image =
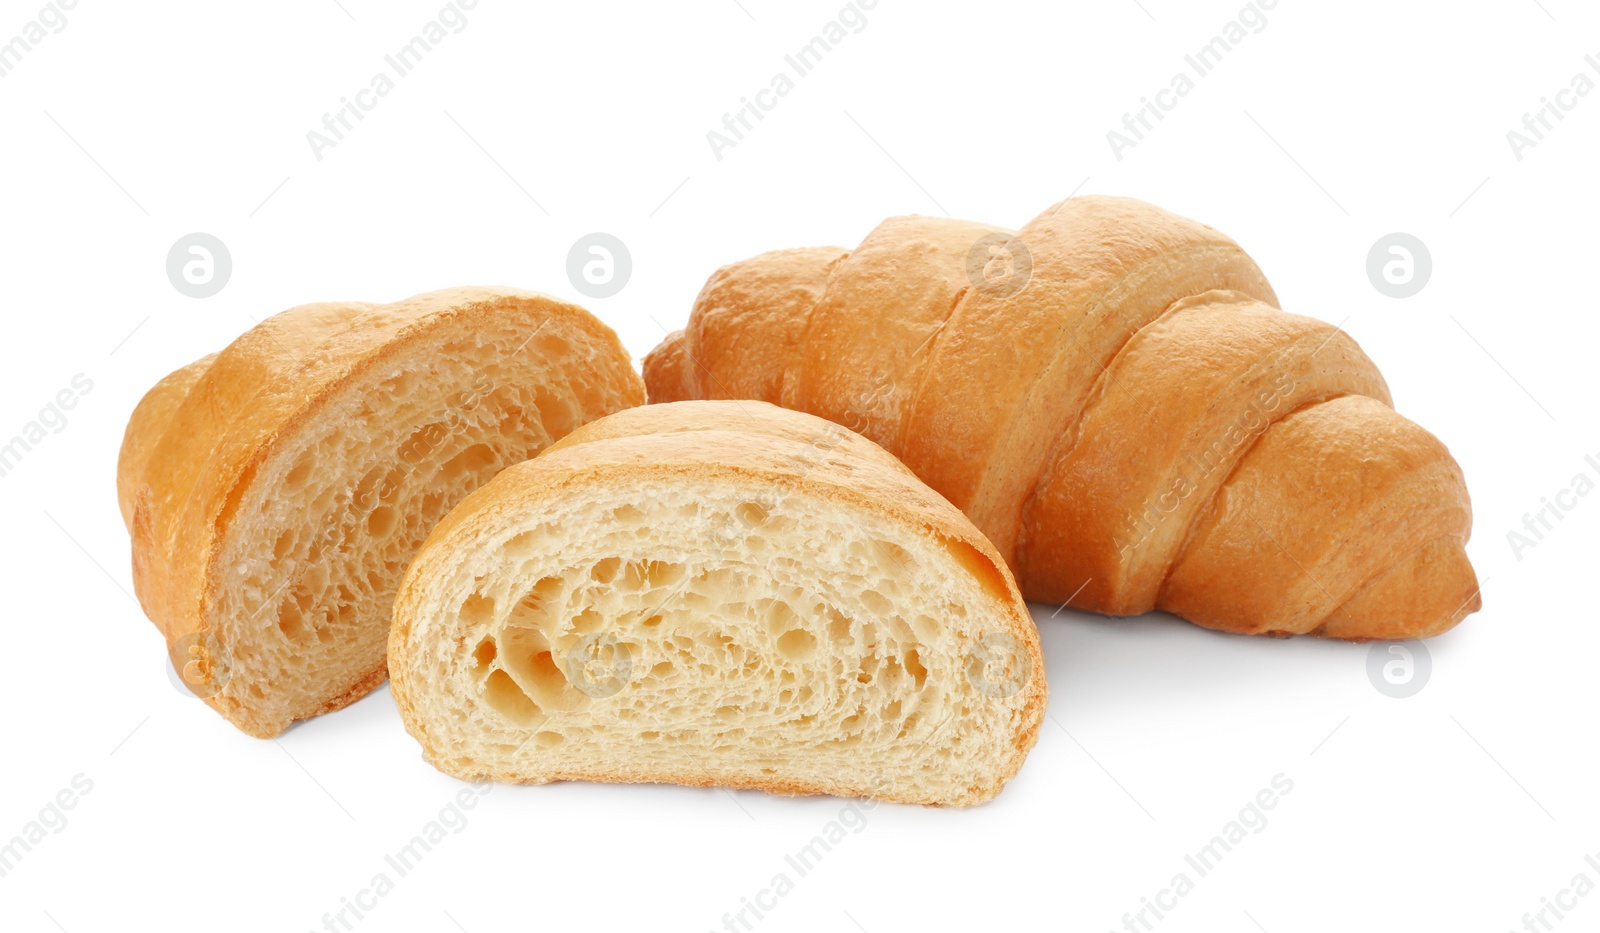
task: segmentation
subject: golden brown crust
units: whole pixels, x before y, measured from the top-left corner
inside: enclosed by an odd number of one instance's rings
[[[847,253],[839,248],[823,247],[777,251],[726,266],[713,273],[696,300],[695,312],[686,331],[686,359],[693,364],[684,368],[684,383],[691,399],[754,399],[779,403],[784,379],[812,306],[819,300],[832,270]]]
[[[1255,441],[1285,417],[1310,404],[1343,395],[1366,395],[1388,402],[1388,388],[1375,367],[1350,337],[1325,322],[1290,314],[1234,292],[1210,292],[1176,303],[1163,317],[1138,331],[1098,380],[1081,419],[1057,447],[1059,455],[1045,472],[1026,514],[1028,532],[1016,554],[1019,574],[1037,600],[1060,603],[1077,594],[1073,605],[1117,615],[1141,614],[1157,608],[1159,590],[1195,521]],[[1208,401],[1204,406],[1172,404],[1186,396]]]
[[[1447,631],[1483,605],[1478,585],[1460,535],[1448,535],[1431,541],[1361,586],[1348,600],[1313,629],[1315,634],[1361,641],[1425,638]],[[1431,612],[1433,624],[1418,624],[1417,617],[1428,618]]]
[[[940,333],[958,302],[972,285],[965,265],[968,256],[983,237],[1011,232],[963,220],[912,216],[887,219],[869,234],[860,246],[834,268],[823,296],[806,319],[806,327],[785,381],[782,404],[839,423],[886,447],[897,450],[905,414]]]
[[[139,407],[129,425],[118,480],[119,500],[129,503],[135,589],[144,610],[171,644],[187,635],[215,633],[214,608],[227,568],[220,565],[220,553],[232,530],[233,514],[259,469],[283,445],[293,441],[330,398],[411,347],[424,346],[445,328],[525,317],[530,335],[543,330],[547,339],[579,339],[607,349],[595,365],[635,404],[643,404],[643,388],[614,333],[582,309],[542,295],[501,288],[454,288],[429,293],[391,304],[327,303],[302,306],[267,319],[226,347],[206,366],[196,363],[166,378]],[[261,718],[248,699],[229,691],[217,692],[206,700],[248,734],[270,737],[289,723]],[[307,716],[347,704],[382,682],[382,668],[356,676]],[[177,388],[189,383],[179,400]]]
[[[166,422],[130,423],[129,434],[138,434],[151,450],[141,472],[119,483],[119,497],[133,502],[133,583],[142,607],[170,642],[200,629],[197,623],[182,625],[171,604],[173,576],[189,570],[178,566],[186,555],[197,559],[213,545],[203,518],[182,526],[183,513],[215,509],[210,500],[195,502],[198,485],[236,481],[245,465],[217,459],[224,439],[236,434],[236,425],[256,415],[257,430],[241,437],[237,447],[254,454],[275,426],[274,415],[281,421],[304,399],[300,382],[283,378],[369,305],[322,303],[299,307],[264,320],[220,352],[194,383]],[[176,548],[181,533],[186,539],[184,548]]]
[[[141,399],[130,416],[118,457],[117,478],[119,505],[126,529],[132,532],[134,510],[133,491],[142,484],[151,455],[177,410],[196,383],[203,377],[218,354],[212,353],[194,362],[179,368],[157,382]]]
[[[1362,630],[1354,613],[1339,610],[1367,584],[1434,542],[1462,553],[1472,518],[1459,468],[1438,439],[1375,399],[1348,395],[1306,407],[1274,425],[1252,447],[1196,525],[1162,589],[1160,605],[1200,625],[1243,633],[1305,634],[1323,627],[1358,638],[1393,637],[1393,632]],[[1470,572],[1400,592],[1380,583],[1405,606],[1406,637],[1433,633],[1476,595],[1477,585]],[[1316,521],[1306,521],[1307,504],[1316,509]]]
[[[643,376],[650,403],[681,401],[688,398],[684,368],[687,364],[684,331],[678,330],[670,333],[643,361]]]
[[[393,677],[391,688],[407,727],[433,765],[464,778],[543,783],[552,780],[647,782],[745,787],[783,794],[860,794],[859,789],[839,785],[756,779],[735,781],[649,767],[613,771],[564,773],[531,779],[509,771],[479,770],[436,755],[431,747],[407,660],[414,650],[410,623],[421,600],[423,582],[453,566],[487,520],[513,518],[596,486],[616,487],[664,477],[715,478],[797,489],[859,512],[867,525],[880,520],[909,524],[939,539],[982,583],[1026,657],[1025,701],[1008,726],[1016,740],[994,786],[981,789],[985,800],[1016,773],[1037,738],[1048,697],[1038,633],[1011,573],[987,539],[960,512],[927,487],[886,451],[853,433],[813,417],[752,400],[671,403],[621,411],[583,426],[530,461],[508,468],[457,506],[434,530],[417,555],[399,591],[389,645]],[[871,796],[908,803],[939,802],[888,788]]]
[[[388,670],[386,661],[375,668],[359,677],[350,687],[338,695],[330,698],[304,718],[311,718],[315,716],[337,711],[350,705],[368,694],[384,683],[388,676]],[[256,737],[271,737],[267,735],[260,735]]]
[[[1017,237],[1032,254],[1032,274],[1027,286],[1013,295],[996,298],[981,290],[969,291],[940,336],[910,409],[901,456],[914,471],[966,512],[1009,560],[1013,557],[1025,501],[1037,484],[1054,445],[1079,416],[1093,381],[1133,333],[1180,299],[1215,289],[1232,289],[1275,306],[1276,298],[1256,264],[1232,241],[1215,230],[1131,199],[1094,197],[1065,200],[1023,227]]]
[[[1027,597],[1120,615],[1164,608],[1211,627],[1278,633],[1302,631],[1354,639],[1437,633],[1479,607],[1476,579],[1462,549],[1471,528],[1465,485],[1443,445],[1388,410],[1388,390],[1373,364],[1345,334],[1318,321],[1284,314],[1260,269],[1233,241],[1208,227],[1127,198],[1079,197],[1062,202],[1024,226],[1014,238],[1031,261],[1031,278],[1021,291],[967,288],[951,309],[942,302],[962,285],[956,254],[963,223],[901,217],[887,222],[835,269],[819,302],[789,301],[703,320],[697,304],[687,330],[731,344],[757,345],[768,328],[809,328],[784,385],[783,404],[831,418],[879,441],[983,529],[1015,571]],[[1432,485],[1390,484],[1388,511],[1374,512],[1367,528],[1349,529],[1326,515],[1355,508],[1339,497],[1366,495],[1356,484],[1315,483],[1323,459],[1346,442],[1324,431],[1305,436],[1292,455],[1271,459],[1281,482],[1312,497],[1282,504],[1280,517],[1307,543],[1390,537],[1393,523],[1426,513],[1447,531],[1438,543],[1407,539],[1410,551],[1347,545],[1344,565],[1332,560],[1320,571],[1330,594],[1343,594],[1295,604],[1304,582],[1283,568],[1267,529],[1230,528],[1233,547],[1208,560],[1193,550],[1208,514],[1258,447],[1296,416],[1349,395],[1373,400],[1333,431],[1373,432],[1408,444],[1430,439]],[[761,256],[720,272],[719,289],[740,301],[763,302],[762,290],[740,291],[730,279],[766,262]],[[685,369],[697,366],[695,341],[679,347]],[[1378,470],[1356,460],[1355,474]],[[1415,502],[1424,485],[1434,501]],[[689,397],[708,397],[690,384]]]

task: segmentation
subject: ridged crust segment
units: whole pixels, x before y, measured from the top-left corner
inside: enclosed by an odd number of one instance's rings
[[[775,251],[748,263],[736,263],[715,272],[707,282],[696,302],[701,313],[690,322],[688,339],[694,344],[693,366],[681,367],[686,399],[756,399],[778,404],[781,396],[784,376],[798,347],[810,308],[818,302],[834,268],[847,253],[835,246]]]
[[[132,540],[135,588],[145,612],[175,649],[203,637],[211,653],[198,668],[206,701],[247,733],[270,737],[298,719],[346,705],[383,681],[382,643],[398,561],[423,537],[419,522],[487,474],[551,442],[543,422],[552,413],[557,437],[584,420],[643,401],[642,385],[614,334],[582,309],[541,295],[508,289],[457,287],[390,304],[330,303],[302,306],[267,319],[219,353],[178,370],[152,389],[130,418],[118,464],[118,496]],[[578,396],[542,410],[555,385]],[[483,422],[492,415],[505,418],[503,440]],[[575,368],[570,384],[553,374],[563,362]],[[480,387],[469,363],[496,377]],[[359,566],[376,548],[384,552],[378,566]],[[279,592],[258,592],[251,584],[272,579]],[[288,506],[294,495],[309,497],[297,515]],[[351,639],[378,649],[350,650]],[[362,445],[394,443],[381,451]]]
[[[1023,509],[1056,443],[1077,421],[1096,376],[1114,357],[1131,335],[1181,299],[1215,289],[1233,289],[1275,306],[1277,299],[1256,265],[1236,244],[1215,230],[1127,198],[1086,198],[1065,200],[1023,227],[1018,236],[1032,255],[1032,272],[1027,286],[1011,296],[995,297],[980,289],[970,289],[937,340],[910,408],[901,455],[909,466],[975,520],[1009,561],[1014,557]]]
[[[1128,198],[1068,198],[1025,225],[1014,237],[1030,268],[1026,284],[1012,290],[962,286],[964,249],[993,227],[929,218],[891,218],[833,270],[820,299],[709,315],[697,302],[687,328],[646,359],[651,397],[702,398],[694,384],[671,384],[664,367],[695,370],[702,339],[756,346],[775,318],[784,334],[806,334],[785,375],[782,403],[838,421],[881,442],[985,532],[1014,571],[1027,598],[1120,615],[1165,608],[1206,627],[1262,634],[1312,633],[1354,639],[1417,637],[1446,630],[1482,605],[1466,550],[1471,508],[1461,472],[1441,443],[1393,412],[1384,379],[1355,343],[1335,327],[1282,312],[1267,278],[1238,245],[1213,229]],[[758,268],[769,282],[793,263],[771,264],[767,254],[720,270],[720,290],[739,295],[733,279]],[[1383,445],[1420,446],[1418,456],[1390,458]],[[803,276],[812,291],[821,268],[812,265]],[[1325,476],[1334,461],[1351,475]],[[1365,443],[1369,458],[1345,458]]]
[[[846,258],[834,266],[822,298],[807,318],[802,338],[785,375],[782,405],[839,423],[888,448],[900,449],[907,412],[936,339],[971,285],[965,266],[974,243],[989,235],[1008,236],[1010,231],[956,219],[898,216],[882,223]],[[862,308],[875,309],[869,321],[863,318]]]
[[[1292,412],[1342,395],[1362,395],[1389,402],[1388,388],[1376,368],[1350,337],[1325,322],[1286,313],[1235,292],[1210,292],[1176,303],[1164,316],[1137,332],[1102,375],[1074,432],[1061,444],[1028,507],[1028,535],[1017,555],[1022,574],[1035,582],[1040,600],[1062,602],[1074,595],[1067,581],[1087,581],[1077,602],[1123,616],[1155,610],[1161,586],[1195,524],[1259,436]],[[1171,405],[1167,400],[1186,395],[1217,400],[1201,409]],[[1075,541],[1114,540],[1117,548],[1077,548]]]

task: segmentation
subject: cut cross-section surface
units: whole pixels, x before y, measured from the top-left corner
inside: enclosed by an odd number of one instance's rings
[[[435,766],[461,777],[537,783],[559,780],[662,782],[874,797],[925,804],[970,805],[990,799],[1016,771],[1038,734],[1046,690],[1037,633],[1003,560],[966,518],[875,444],[820,419],[753,402],[688,402],[625,412],[591,423],[540,456],[502,473],[448,516],[424,545],[401,587],[389,646],[393,691],[408,727]]]
[[[133,540],[134,582],[142,606],[178,653],[206,650],[191,688],[237,726],[252,735],[274,736],[292,722],[347,705],[382,683],[393,593],[416,548],[447,511],[505,467],[533,455],[583,422],[643,402],[642,384],[615,335],[582,309],[536,294],[497,289],[452,289],[389,305],[333,304],[303,306],[269,318],[220,353],[175,372],[150,391],[131,417],[117,470],[119,499]]]

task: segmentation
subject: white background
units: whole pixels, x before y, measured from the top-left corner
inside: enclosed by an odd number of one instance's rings
[[[526,4],[486,0],[342,142],[315,159],[305,136],[439,11],[438,0],[140,4],[85,0],[0,83],[0,261],[5,293],[0,434],[9,439],[80,372],[94,387],[0,484],[0,558],[9,610],[0,638],[0,842],[19,831],[78,773],[93,782],[66,824],[0,879],[0,926],[7,930],[312,930],[362,888],[463,786],[426,766],[384,691],[268,742],[247,738],[169,682],[161,639],[129,596],[128,546],[114,498],[114,459],[128,413],[151,382],[284,308],[324,298],[384,301],[451,284],[514,284],[584,301],[641,356],[684,317],[714,267],[773,247],[854,243],[887,214],[943,213],[1017,226],[1071,192],[1133,194],[1222,229],[1255,255],[1288,309],[1343,324],[1385,371],[1400,411],[1440,435],[1465,468],[1477,516],[1471,548],[1486,608],[1430,645],[1434,672],[1416,697],[1390,700],[1368,683],[1365,645],[1220,636],[1163,616],[1115,621],[1038,606],[1052,696],[1038,748],[998,800],[968,812],[881,805],[757,924],[757,930],[1115,929],[1157,891],[1277,773],[1294,782],[1268,822],[1154,926],[1160,931],[1508,930],[1571,884],[1600,846],[1595,770],[1597,619],[1592,597],[1600,494],[1588,496],[1520,560],[1506,536],[1600,457],[1594,409],[1597,92],[1517,160],[1505,135],[1600,55],[1600,14],[1577,0],[1450,4],[1285,0],[1140,144],[1115,158],[1105,136],[1239,12],[1238,1],[966,4],[885,0],[744,141],[715,158],[705,136],[839,12],[838,0]],[[844,803],[658,786],[495,787],[453,834],[356,925],[357,930],[720,929]],[[592,230],[616,234],[632,249],[633,278],[615,298],[583,300],[564,273],[568,246]],[[194,230],[218,235],[233,253],[233,279],[211,299],[181,297],[164,274],[168,247]],[[1433,279],[1415,298],[1384,298],[1364,273],[1368,247],[1395,230],[1418,235],[1433,253]],[[21,32],[40,0],[2,0],[0,43]],[[1600,894],[1557,921],[1559,931],[1600,926]]]

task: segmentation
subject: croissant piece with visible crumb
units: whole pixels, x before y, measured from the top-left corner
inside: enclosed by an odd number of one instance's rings
[[[461,499],[511,463],[520,462],[589,420],[643,402],[642,384],[614,333],[581,308],[537,294],[504,289],[462,288],[434,292],[389,305],[349,303],[306,305],[268,318],[220,352],[177,370],[149,390],[130,418],[118,462],[118,500],[132,540],[135,591],[146,613],[163,634],[186,684],[240,729],[261,738],[278,734],[292,722],[346,706],[383,682],[392,599],[401,574],[433,524]]]
[[[963,807],[989,800],[1016,773],[1038,734],[1047,693],[1037,632],[1004,561],[968,519],[876,445],[824,420],[759,402],[688,402],[626,410],[586,425],[529,462],[509,468],[461,503],[429,536],[400,587],[389,645],[392,691],[407,727],[434,766],[458,777],[528,783],[579,780],[757,788],[780,794],[831,794]]]

